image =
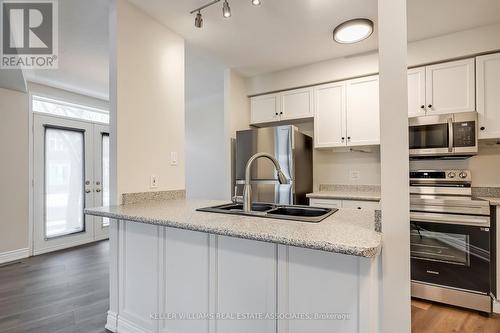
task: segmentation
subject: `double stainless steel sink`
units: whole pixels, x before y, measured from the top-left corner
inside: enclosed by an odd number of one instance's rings
[[[245,212],[243,209],[243,204],[237,203],[232,203],[197,209],[199,211],[217,213],[239,215],[262,217],[297,221],[304,222],[317,223],[336,212],[338,209],[293,205],[280,205],[264,203],[253,203],[250,212]]]

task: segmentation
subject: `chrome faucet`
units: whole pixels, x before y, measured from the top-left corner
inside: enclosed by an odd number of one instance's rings
[[[252,197],[252,193],[250,181],[250,177],[251,167],[254,161],[262,157],[269,159],[274,165],[278,175],[278,179],[281,184],[287,184],[290,182],[282,171],[279,163],[275,157],[267,153],[257,153],[251,157],[248,161],[246,165],[245,174],[245,181],[243,193],[243,208],[244,212],[251,212]]]

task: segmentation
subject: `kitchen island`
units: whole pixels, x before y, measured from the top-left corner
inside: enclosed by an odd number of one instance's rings
[[[106,328],[116,332],[302,332],[378,332],[379,320],[379,255],[381,248],[381,234],[375,231],[374,211],[341,209],[318,224],[257,217],[219,214],[197,211],[195,209],[224,203],[215,201],[168,200],[85,210],[87,214],[112,218],[111,237],[112,246],[110,268],[110,309]]]

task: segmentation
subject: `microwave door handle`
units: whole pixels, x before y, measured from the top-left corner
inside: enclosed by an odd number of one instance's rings
[[[450,153],[453,152],[453,139],[454,135],[453,130],[453,118],[449,117],[447,121],[448,125],[448,150]]]

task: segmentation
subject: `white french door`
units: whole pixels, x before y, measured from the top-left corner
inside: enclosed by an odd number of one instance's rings
[[[107,237],[108,220],[83,215],[84,208],[96,206],[109,203],[109,133],[108,126],[96,124],[90,122],[38,114],[34,114],[34,167],[33,200],[34,206],[33,251],[35,255],[60,249],[78,245]]]

